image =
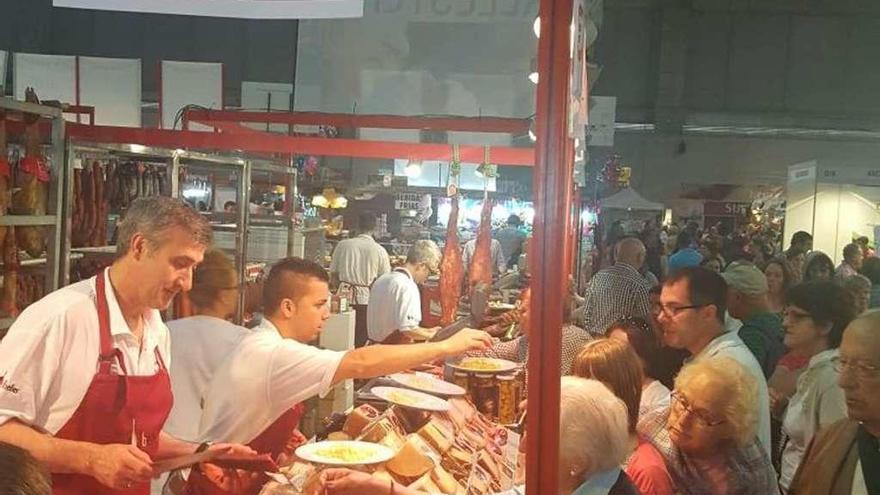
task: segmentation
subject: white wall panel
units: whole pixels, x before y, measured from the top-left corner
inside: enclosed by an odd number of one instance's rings
[[[76,64],[74,56],[45,55],[36,54],[15,53],[13,59],[13,94],[16,99],[24,100],[27,87],[33,87],[41,100],[57,100],[65,103],[76,104]]]
[[[80,73],[80,104],[95,106],[95,124],[102,125],[141,127],[141,61],[134,59],[80,57],[79,67]]]
[[[293,92],[293,85],[288,83],[276,83],[243,81],[241,92],[241,106],[243,110],[266,111],[290,111],[290,99]],[[289,126],[282,124],[244,124],[250,127],[260,130],[268,130],[274,132],[287,132]]]
[[[222,63],[201,63],[193,62],[161,61],[161,127],[165,129],[172,129],[178,110],[187,105],[197,105],[212,109],[222,109]],[[193,124],[190,130],[209,130],[209,127]]]
[[[359,17],[363,15],[363,0],[212,0],[207,2],[203,0],[53,0],[53,6],[60,7],[166,14],[257,19],[285,19],[318,18]]]

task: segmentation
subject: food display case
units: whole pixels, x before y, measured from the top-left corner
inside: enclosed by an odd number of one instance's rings
[[[333,415],[325,420],[324,429],[318,437],[321,441],[297,448],[297,461],[281,468],[263,488],[261,495],[320,494],[318,479],[321,471],[329,467],[345,466],[371,473],[378,478],[429,493],[453,495],[498,493],[522,482],[523,474],[519,450],[520,434],[499,424],[480,412],[466,396],[439,398],[404,389],[389,389],[399,395],[388,398],[398,404],[362,404],[347,412]]]

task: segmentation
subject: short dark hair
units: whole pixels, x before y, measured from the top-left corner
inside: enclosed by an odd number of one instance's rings
[[[812,242],[813,238],[811,234],[805,231],[796,231],[792,236],[790,244],[793,245],[799,244],[807,242]]]
[[[371,213],[363,213],[358,216],[358,231],[361,233],[366,233],[375,230],[377,223],[377,218],[375,214]]]
[[[28,451],[17,446],[0,442],[0,493],[6,493],[18,495],[50,495],[52,490],[49,473]]]
[[[786,304],[796,306],[806,311],[815,322],[821,325],[831,324],[832,328],[828,336],[828,346],[833,349],[839,347],[842,337],[843,331],[856,316],[855,303],[851,292],[831,281],[817,280],[818,281],[805,282],[790,288],[786,294]]]
[[[519,216],[515,214],[511,214],[508,218],[506,222],[509,225],[513,225],[517,226],[521,225],[522,221]]]
[[[236,201],[229,200],[224,203],[224,209],[228,208],[230,207],[235,208],[237,205]]]
[[[273,265],[264,283],[263,294],[263,309],[265,314],[272,315],[277,311],[284,299],[290,299],[297,301],[303,294],[297,293],[301,288],[301,284],[312,278],[329,283],[329,276],[326,270],[316,262],[296,257],[288,257],[277,262]]]
[[[880,258],[874,257],[868,257],[864,262],[860,272],[867,277],[874,284],[880,284]]]
[[[810,254],[810,257],[804,267],[803,281],[808,282],[814,279],[812,279],[811,271],[818,265],[824,265],[830,276],[834,276],[835,269],[834,265],[830,258],[825,254],[819,251],[815,251]]]
[[[649,378],[658,379],[661,375],[660,364],[658,361],[660,350],[660,343],[650,323],[643,318],[639,317],[625,317],[618,320],[608,327],[606,333],[606,337],[610,337],[612,330],[621,330],[626,334],[629,343],[645,364],[645,373]]]
[[[682,281],[687,282],[688,296],[692,305],[707,306],[711,305],[715,306],[718,320],[723,323],[727,304],[727,285],[724,279],[718,274],[704,267],[696,266],[681,268],[665,280],[664,286],[668,287]]]
[[[858,254],[861,253],[861,248],[858,244],[854,243],[850,243],[844,247],[843,252],[844,259],[849,259]]]

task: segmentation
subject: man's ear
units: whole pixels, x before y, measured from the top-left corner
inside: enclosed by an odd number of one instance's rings
[[[135,233],[131,239],[129,251],[132,255],[134,259],[140,261],[147,253],[148,247],[148,243],[146,238],[143,234],[139,233]]]

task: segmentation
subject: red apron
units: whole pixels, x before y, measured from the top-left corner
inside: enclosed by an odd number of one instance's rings
[[[298,426],[305,409],[302,404],[297,404],[283,414],[247,445],[259,454],[270,454],[277,462],[281,454],[291,455],[300,444],[295,440],[298,436]],[[229,486],[225,487],[218,486],[205,475],[199,468],[192,470],[187,481],[185,495],[255,495],[259,493],[262,487],[269,479],[264,473],[252,474],[229,469],[225,470],[225,480]]]
[[[100,351],[97,371],[84,398],[73,415],[54,437],[100,444],[131,444],[136,437],[138,447],[152,457],[157,453],[159,435],[172,407],[173,400],[169,376],[159,351],[154,349],[159,371],[153,376],[128,376],[121,352],[113,347],[108,306],[106,296],[105,277],[103,269],[96,277],[96,301],[99,319]],[[106,487],[90,476],[78,474],[53,474],[52,479],[53,495],[150,495],[150,483],[137,484],[126,490],[116,490]],[[115,360],[123,374],[114,373],[112,366]]]

